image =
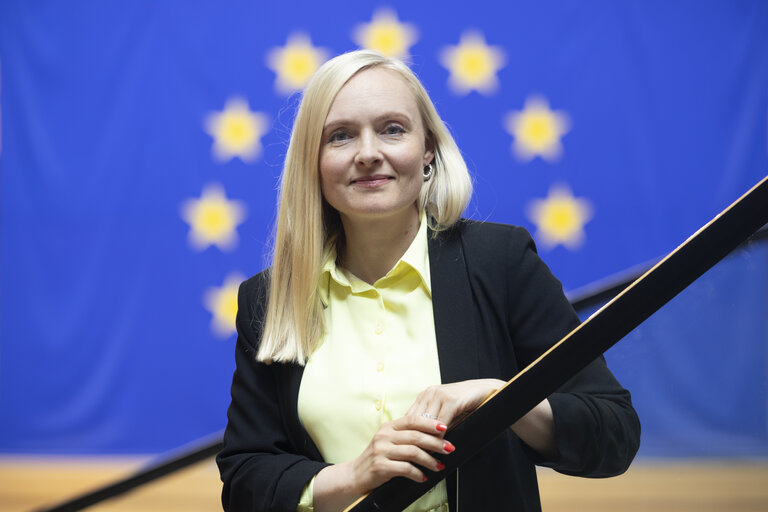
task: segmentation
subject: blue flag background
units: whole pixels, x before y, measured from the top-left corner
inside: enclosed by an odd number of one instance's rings
[[[432,2],[350,3],[227,1],[43,2],[8,0],[0,4],[0,405],[0,453],[152,453],[167,450],[223,428],[234,361],[234,295],[238,281],[267,267],[277,185],[301,86],[317,64],[339,53],[368,45],[409,58],[462,149],[476,184],[468,217],[525,226],[534,234],[541,255],[570,292],[667,253],[766,174],[768,160],[768,3],[761,1],[662,1]],[[757,244],[734,255],[608,353],[609,365],[632,392],[644,426],[641,454],[657,456],[768,456],[767,253]]]

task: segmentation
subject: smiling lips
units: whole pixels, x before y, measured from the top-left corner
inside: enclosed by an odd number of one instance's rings
[[[370,176],[364,176],[356,178],[352,180],[351,184],[356,185],[363,187],[370,188],[375,188],[380,186],[394,179],[393,177],[385,175],[372,175]]]

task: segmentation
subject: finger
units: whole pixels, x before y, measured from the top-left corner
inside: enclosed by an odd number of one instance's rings
[[[418,400],[409,408],[405,415],[406,416],[421,416],[433,421],[437,421],[444,424],[448,424],[440,414],[441,406],[441,402],[432,398],[425,398],[427,399]]]
[[[417,408],[414,408],[413,414],[420,414],[428,419],[437,421],[445,425],[450,425],[453,415],[451,411],[455,409],[451,400],[446,400],[447,397],[442,397],[438,392],[433,392],[426,400],[422,400]]]
[[[426,453],[447,454],[451,453],[454,449],[453,445],[442,438],[442,432],[440,436],[432,434],[428,434],[415,430],[406,430],[402,431],[393,431],[388,441],[394,445],[399,445],[412,446],[421,449]]]
[[[428,451],[450,453],[443,451],[444,442],[442,438],[448,427],[444,424],[418,416],[406,416],[394,421],[385,423],[375,435],[372,441],[372,445],[379,449],[385,450],[388,444],[411,445],[417,446]]]
[[[447,425],[440,420],[431,419],[419,414],[409,414],[398,419],[392,422],[391,426],[393,430],[402,431],[406,431],[411,430],[418,431],[433,435],[442,436],[447,429]]]
[[[444,463],[426,451],[417,446],[409,444],[403,445],[392,444],[388,457],[390,459],[415,464],[435,472],[440,471],[445,468]]]
[[[441,420],[439,413],[440,408],[438,407],[435,408],[429,407],[425,409],[425,412],[421,413],[421,416],[426,418],[430,420],[437,421]],[[434,413],[433,414],[432,410],[436,409]]]
[[[383,466],[382,476],[386,481],[397,476],[401,476],[420,483],[426,481],[426,475],[418,468],[409,462],[408,461],[394,460],[390,460],[381,465]]]
[[[443,402],[438,411],[438,416],[442,422],[446,425],[451,426],[457,418],[457,407],[455,403],[449,403]]]

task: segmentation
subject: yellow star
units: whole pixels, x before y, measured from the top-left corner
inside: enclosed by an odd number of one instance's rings
[[[357,25],[353,33],[353,39],[360,47],[375,50],[385,55],[402,59],[408,57],[410,47],[414,44],[418,36],[418,32],[412,24],[399,22],[397,15],[392,9],[379,9],[374,14],[370,23]]]
[[[226,103],[223,111],[210,113],[205,119],[205,131],[214,138],[213,152],[214,157],[222,163],[230,160],[234,157],[238,157],[245,162],[251,162],[260,156],[262,148],[260,140],[267,130],[269,121],[265,114],[251,111],[247,101],[242,98],[231,98]]]
[[[285,94],[290,94],[303,88],[317,69],[328,58],[328,52],[321,48],[312,46],[309,35],[296,33],[289,36],[284,47],[275,47],[270,50],[267,57],[267,66],[277,74],[275,85],[278,92]]]
[[[204,299],[204,304],[206,308],[212,315],[211,328],[214,333],[222,338],[227,338],[236,332],[236,325],[235,321],[238,308],[238,290],[240,283],[246,278],[239,274],[229,274],[221,287],[211,287],[205,292]]]
[[[572,250],[578,249],[584,242],[585,238],[584,225],[592,218],[593,209],[590,201],[584,198],[575,198],[567,184],[555,184],[550,188],[547,199],[535,199],[530,201],[527,208],[527,217],[538,227],[534,238],[545,248],[552,248],[560,244]]]
[[[499,83],[496,73],[505,65],[505,55],[501,47],[488,46],[483,35],[479,32],[467,31],[460,38],[459,45],[445,47],[442,51],[440,57],[441,64],[450,71],[449,84],[455,93],[463,95],[475,90],[483,94],[489,94],[495,92]]]
[[[570,121],[568,115],[561,111],[554,111],[550,109],[547,100],[539,96],[532,96],[526,99],[523,110],[509,112],[505,119],[505,128],[514,138],[512,149],[518,159],[527,162],[538,156],[548,161],[556,161],[562,153],[561,137],[570,130]]]
[[[210,184],[205,186],[199,199],[188,199],[181,206],[181,217],[190,225],[189,242],[192,247],[198,250],[202,250],[214,244],[222,250],[230,250],[234,248],[238,239],[236,228],[245,218],[245,207],[241,201],[227,199],[223,187],[218,184]]]

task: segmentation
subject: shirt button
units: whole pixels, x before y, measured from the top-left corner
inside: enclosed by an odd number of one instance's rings
[[[384,367],[384,363],[383,362],[379,362],[376,367],[377,372],[379,372],[383,371]]]
[[[377,411],[382,409],[382,402],[381,400],[377,400],[375,403],[375,407]]]
[[[384,327],[382,323],[380,322],[378,323],[377,323],[374,330],[375,334],[379,335],[383,333],[384,329]]]

